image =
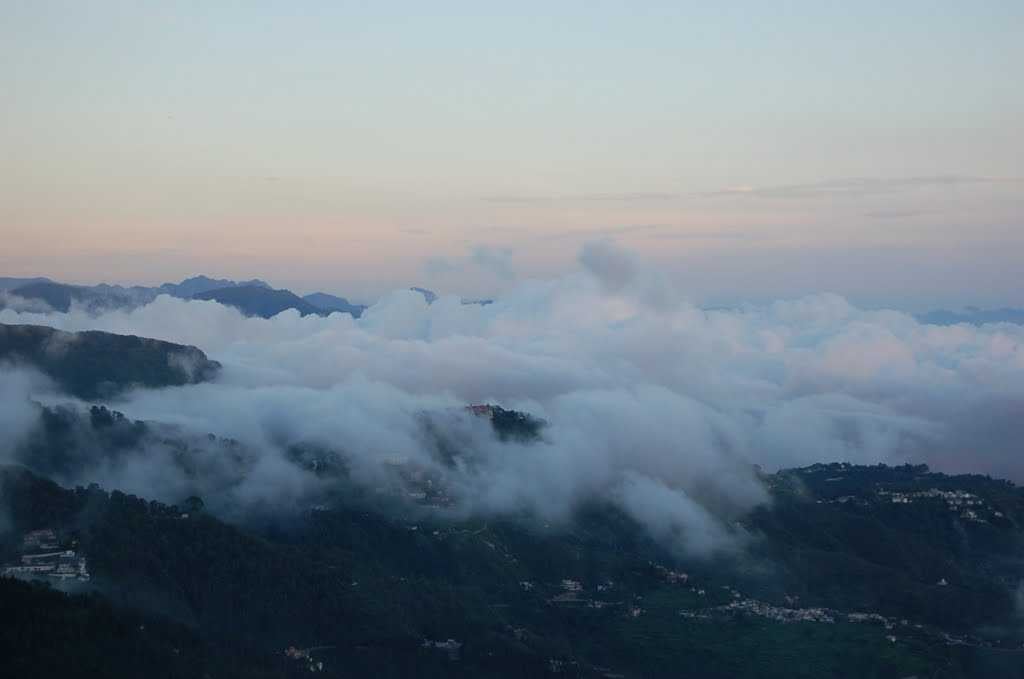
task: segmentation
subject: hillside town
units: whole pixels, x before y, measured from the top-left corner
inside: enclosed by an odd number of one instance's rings
[[[939,641],[946,645],[962,645],[993,648],[997,645],[970,635],[957,635],[906,619],[886,616],[875,612],[847,611],[818,606],[800,606],[800,596],[785,596],[785,605],[779,605],[746,596],[733,586],[721,585],[722,595],[729,600],[719,605],[679,609],[678,614],[682,619],[708,622],[739,617],[755,617],[782,624],[813,623],[832,625],[841,623],[876,625],[886,631],[885,639],[891,643],[897,643],[909,636]],[[611,606],[621,607],[626,618],[639,618],[648,611],[639,605],[643,597],[626,595],[608,601],[607,596],[615,587],[614,583],[607,581],[591,585],[572,578],[564,578],[554,583],[546,583],[546,587],[556,592],[547,601],[548,605],[600,609]],[[688,574],[674,571],[656,563],[648,563],[655,577],[666,584],[682,586],[692,594],[702,598],[706,595],[705,589],[694,585]],[[533,590],[541,583],[523,582],[519,584],[526,593]],[[935,585],[949,586],[944,577]]]
[[[49,528],[28,532],[23,538],[18,561],[6,564],[0,567],[0,574],[11,577],[42,579],[50,579],[58,581],[88,581],[90,577],[85,557],[80,555],[73,549],[68,549],[61,545],[54,530]]]
[[[987,505],[984,500],[972,493],[957,489],[946,491],[933,488],[924,491],[906,492],[878,490],[878,496],[888,500],[893,504],[902,505],[912,504],[916,501],[925,500],[942,500],[950,511],[959,513],[962,519],[980,522],[986,522],[985,516],[990,515],[996,518],[1003,518],[1002,512],[995,510]]]

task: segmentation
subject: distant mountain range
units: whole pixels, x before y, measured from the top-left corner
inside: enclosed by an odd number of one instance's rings
[[[238,282],[226,279],[212,279],[202,275],[186,279],[177,284],[165,283],[157,289],[176,297],[188,299],[200,294],[214,290],[226,288],[247,287],[271,288],[270,284],[258,279]]]
[[[67,313],[73,304],[80,306],[93,314],[113,309],[133,308],[153,301],[157,296],[164,294],[186,299],[212,290],[245,287],[269,289],[269,284],[259,280],[240,282],[223,279],[212,279],[205,276],[197,276],[184,280],[179,284],[168,283],[155,287],[100,284],[93,286],[72,285],[56,282],[46,278],[19,279],[15,278],[0,279],[0,291],[24,301],[42,303],[55,311]]]
[[[340,311],[359,319],[368,306],[354,303],[343,297],[323,292],[315,292],[301,297],[288,289],[275,289],[263,280],[236,281],[228,279],[217,279],[199,275],[184,280],[179,283],[165,283],[156,287],[100,284],[92,286],[65,284],[43,277],[22,278],[0,277],[0,309],[9,307],[39,312],[53,311],[67,313],[74,306],[94,315],[116,309],[130,309],[147,304],[164,294],[179,298],[213,301],[239,309],[244,315],[268,318],[289,309],[296,309],[302,316],[313,315],[326,316]],[[440,297],[432,290],[412,286],[411,290],[422,294],[429,305]],[[488,305],[493,302],[489,299],[463,299],[462,304]]]
[[[968,307],[962,311],[934,310],[918,316],[918,320],[924,323],[936,325],[954,325],[964,323],[974,325],[980,325],[990,323],[1008,323],[1024,325],[1024,309],[1015,308],[983,309],[975,307]]]
[[[10,290],[30,284],[52,282],[50,279],[42,277],[23,278],[9,277],[0,277],[0,291]]]
[[[328,315],[335,312],[349,313],[357,319],[367,307],[351,303],[345,298],[320,292],[301,297],[288,290],[276,290],[263,280],[234,281],[227,279],[216,279],[201,275],[175,283],[165,283],[157,287],[108,285],[83,286],[60,283],[44,277],[26,278],[0,278],[0,309],[7,307],[37,311],[52,311],[68,313],[74,305],[94,314],[116,309],[130,309],[147,304],[164,294],[183,299],[211,300],[237,308],[246,315],[268,318],[287,309],[297,309],[301,315]]]
[[[100,311],[110,308],[131,305],[132,299],[127,295],[112,291],[105,294],[93,288],[62,284],[46,280],[41,280],[10,289],[9,294],[27,302],[41,303],[52,310],[65,313],[69,311],[73,303],[81,305],[91,311]]]
[[[366,309],[366,305],[352,304],[345,298],[321,292],[305,295],[302,299],[320,310],[328,313],[335,312],[349,313],[355,318],[359,318]]]
[[[246,315],[268,318],[287,309],[297,309],[301,315],[328,315],[336,312],[347,313],[358,319],[368,307],[329,293],[317,292],[300,296],[286,289],[275,289],[263,280],[234,281],[198,275],[176,283],[166,283],[154,287],[99,284],[92,286],[64,284],[45,277],[0,277],[0,310],[6,307],[25,308],[35,311],[51,310],[66,313],[75,305],[93,314],[116,309],[130,309],[152,302],[157,296],[164,294],[183,299],[209,300],[237,308]],[[916,315],[918,322],[935,325],[1006,323],[1024,325],[1024,308],[983,309],[976,307],[968,307],[960,311],[940,309]],[[410,287],[412,291],[420,293],[429,305],[440,298],[436,292],[422,287]],[[490,299],[463,299],[462,304],[484,306],[494,302]]]
[[[420,287],[411,287],[410,290],[420,293],[424,298],[428,305],[432,304],[439,298],[438,294],[431,290]],[[460,301],[465,305],[476,305],[485,306],[493,303],[493,300],[489,299],[466,299],[464,298]]]
[[[237,287],[221,288],[194,294],[191,299],[214,301],[237,309],[247,316],[258,316],[264,318],[270,318],[288,309],[296,309],[301,316],[314,315],[328,315],[329,313],[287,290],[277,290],[255,286],[239,286]]]
[[[431,304],[437,300],[438,296],[435,292],[424,288],[418,287],[413,287],[409,290],[420,293],[425,299],[428,304]]]

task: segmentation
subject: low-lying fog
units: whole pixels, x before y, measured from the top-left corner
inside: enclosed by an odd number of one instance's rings
[[[138,309],[94,317],[74,308],[69,314],[0,310],[0,322],[129,333],[195,345],[225,366],[217,382],[128,393],[109,405],[133,418],[177,424],[193,432],[233,437],[260,454],[237,497],[267,499],[299,497],[316,480],[283,460],[282,449],[297,442],[345,451],[355,478],[374,484],[390,461],[407,460],[439,470],[466,512],[532,511],[553,519],[569,516],[580,503],[596,497],[614,502],[659,536],[669,536],[693,554],[734,545],[730,517],[768,499],[751,464],[770,469],[828,461],[867,463],[926,462],[940,471],[977,472],[1024,480],[1024,327],[1005,325],[930,327],[901,312],[857,309],[836,295],[821,294],[750,309],[703,311],[633,256],[604,243],[583,249],[580,270],[557,280],[526,282],[486,307],[444,296],[429,306],[420,293],[399,290],[376,303],[359,321],[341,313],[322,318],[286,312],[266,321],[215,303],[162,297]],[[46,381],[9,365],[0,376],[0,425],[7,434],[0,450],[11,453],[39,416],[25,396],[46,397]],[[181,490],[163,456],[153,452],[119,468],[94,473],[108,485],[149,497]],[[469,403],[492,403],[529,412],[549,422],[536,443],[498,442],[487,423],[461,409]],[[434,423],[473,455],[455,466],[442,467],[424,443],[423,412],[441,413]]]

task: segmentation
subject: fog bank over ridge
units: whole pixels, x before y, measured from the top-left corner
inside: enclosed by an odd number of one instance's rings
[[[353,459],[353,475],[372,483],[386,460],[407,459],[431,466],[423,447],[422,412],[457,412],[442,423],[446,432],[476,452],[470,461],[443,473],[467,509],[482,512],[533,511],[549,517],[564,517],[593,496],[614,501],[657,535],[678,536],[687,551],[710,552],[729,544],[728,517],[767,500],[751,464],[771,469],[827,461],[874,463],[926,462],[944,471],[977,471],[1024,481],[1019,441],[1024,440],[1024,327],[1007,325],[933,327],[897,311],[863,311],[828,293],[743,310],[703,311],[632,254],[602,242],[587,246],[580,255],[580,270],[555,280],[525,282],[489,306],[465,305],[457,297],[441,297],[431,305],[416,291],[394,291],[355,319],[346,314],[302,317],[290,310],[269,319],[250,318],[217,303],[161,297],[137,309],[93,316],[74,308],[67,315],[0,310],[0,322],[45,324],[68,330],[99,329],[195,345],[224,365],[216,383],[131,392],[112,405],[134,418],[166,422],[237,439],[269,454],[257,490],[265,493],[277,482],[301,487],[301,479],[279,473],[274,450],[302,441],[342,449]],[[484,401],[527,411],[549,422],[540,443],[502,443],[460,407]],[[20,412],[8,406],[31,386],[22,376],[3,390],[5,421]]]

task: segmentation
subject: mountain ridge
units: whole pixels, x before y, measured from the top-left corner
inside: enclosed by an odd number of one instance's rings
[[[333,312],[343,312],[359,318],[367,306],[349,302],[346,298],[322,292],[316,292],[302,297],[286,289],[275,289],[261,279],[242,281],[212,278],[204,275],[197,275],[183,280],[179,283],[165,283],[154,287],[110,285],[105,283],[94,285],[75,285],[57,282],[47,278],[0,278],[0,310],[6,306],[33,311],[51,311],[68,314],[73,306],[80,307],[92,315],[119,309],[129,310],[150,303],[161,294],[187,300],[196,299],[219,302],[240,309],[247,315],[267,318],[288,308],[294,308],[302,315],[327,315]]]
[[[273,289],[256,286],[237,286],[215,289],[195,294],[190,298],[195,300],[212,301],[236,308],[247,316],[258,316],[264,318],[270,318],[289,309],[294,309],[299,312],[300,316],[317,315],[323,316],[329,313],[285,289]]]

